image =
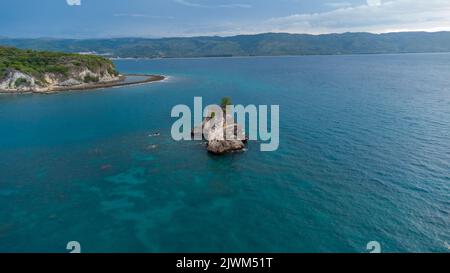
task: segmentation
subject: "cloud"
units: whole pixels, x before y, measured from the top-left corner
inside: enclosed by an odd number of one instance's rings
[[[367,5],[370,6],[380,6],[382,3],[382,1],[380,0],[367,0]]]
[[[352,4],[348,2],[331,2],[329,3],[325,3],[325,7],[326,6],[334,8],[343,8],[352,6]]]
[[[67,4],[70,6],[81,6],[81,0],[66,0]]]
[[[248,4],[238,4],[240,3],[234,4],[224,4],[210,5],[202,4],[194,2],[191,2],[187,0],[173,0],[177,3],[186,6],[190,7],[203,8],[251,8],[252,6]]]
[[[332,11],[317,13],[295,14],[285,17],[273,18],[265,22],[265,26],[271,26],[271,31],[303,33],[322,33],[355,31],[363,31],[379,33],[397,31],[414,31],[425,30],[429,31],[450,30],[450,4],[448,0],[430,0],[426,1],[420,0],[367,0],[367,4],[362,5],[338,8]]]

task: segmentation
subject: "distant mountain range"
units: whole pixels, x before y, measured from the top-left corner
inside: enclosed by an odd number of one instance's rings
[[[316,35],[275,33],[269,33],[253,35],[241,35],[229,37],[216,37],[164,38],[157,39],[137,38],[93,39],[78,40],[74,39],[51,39],[47,38],[31,39],[22,39],[0,38],[0,45],[7,45],[25,49],[69,52],[70,53],[89,52],[113,57],[132,58],[161,58],[194,57],[239,56],[271,56],[294,55],[324,55],[357,54],[404,53],[450,52],[450,32],[403,32],[386,34],[352,33]]]

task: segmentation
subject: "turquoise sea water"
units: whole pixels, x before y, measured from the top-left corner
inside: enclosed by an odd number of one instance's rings
[[[65,252],[67,241],[80,241],[83,252],[365,252],[368,241],[378,241],[386,252],[447,252],[450,239],[450,54],[418,54],[410,55],[334,56],[139,60],[115,61],[122,72],[170,75],[169,81],[146,85],[103,90],[71,92],[49,95],[0,95],[0,252]],[[193,105],[193,96],[203,96],[205,103],[216,103],[225,95],[232,97],[236,104],[280,104],[281,144],[278,152],[264,153],[259,151],[259,143],[249,143],[248,152],[221,157],[209,156],[199,143],[172,141],[169,129],[175,120],[170,117],[172,106],[179,104]],[[158,130],[162,136],[148,136]]]

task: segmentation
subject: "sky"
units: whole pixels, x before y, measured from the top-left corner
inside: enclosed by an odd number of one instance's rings
[[[32,0],[0,0],[0,36],[15,38],[46,37],[65,38],[151,37],[206,36],[214,35],[225,36],[271,32],[308,33],[313,34],[353,32],[366,32],[379,33],[405,31],[450,31],[450,0]]]

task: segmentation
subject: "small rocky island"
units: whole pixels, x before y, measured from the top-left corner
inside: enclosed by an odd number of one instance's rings
[[[26,93],[30,92],[41,93],[50,93],[68,90],[78,90],[103,88],[150,82],[164,80],[163,76],[146,75],[142,80],[136,82],[130,81],[126,81],[126,76],[119,74],[111,60],[99,56],[74,54],[54,52],[44,52],[29,50],[22,50],[10,47],[4,47],[0,46],[0,93]]]
[[[232,104],[230,98],[222,98],[221,107],[224,114],[222,118],[218,120],[213,112],[211,117],[205,118],[202,124],[196,127],[192,131],[192,135],[193,137],[201,135],[203,140],[207,141],[206,147],[209,153],[217,155],[222,155],[233,152],[243,151],[245,148],[248,140],[242,127],[238,124],[234,122],[227,124],[227,120],[233,120],[231,119],[227,119],[226,106]],[[231,138],[227,138],[226,132],[231,131]]]

